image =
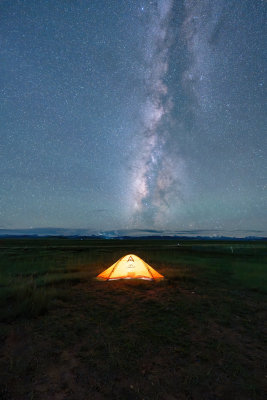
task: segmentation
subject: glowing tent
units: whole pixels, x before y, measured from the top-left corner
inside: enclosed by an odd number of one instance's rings
[[[98,279],[103,280],[131,279],[159,280],[165,278],[140,258],[132,253],[121,258],[115,263],[110,267],[97,276]]]

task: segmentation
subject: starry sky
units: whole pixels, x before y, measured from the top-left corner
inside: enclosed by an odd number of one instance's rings
[[[113,229],[137,229],[235,231],[266,232],[267,171],[266,46],[266,26],[267,2],[259,0],[135,0],[2,0],[0,4],[0,90],[0,229],[37,227],[86,228],[97,231]]]

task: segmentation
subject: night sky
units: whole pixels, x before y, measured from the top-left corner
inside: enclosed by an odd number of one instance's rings
[[[266,232],[267,173],[266,44],[266,26],[267,2],[258,0],[157,0],[11,0],[2,0],[0,4],[0,78],[1,82],[0,141],[0,228],[58,227],[63,228],[86,228],[98,231],[113,229],[160,229],[164,231],[192,230]]]

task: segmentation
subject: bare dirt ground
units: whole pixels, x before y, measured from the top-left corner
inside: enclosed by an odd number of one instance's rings
[[[53,400],[74,399],[238,399],[264,399],[265,374],[263,333],[264,325],[264,307],[251,296],[237,295],[243,299],[237,302],[225,289],[204,291],[195,284],[178,281],[166,281],[160,284],[148,282],[101,282],[91,281],[68,286],[68,298],[54,301],[47,314],[29,320],[23,319],[1,324],[1,399],[23,400],[28,399]]]

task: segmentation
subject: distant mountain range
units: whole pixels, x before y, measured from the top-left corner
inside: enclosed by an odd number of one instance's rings
[[[171,231],[147,229],[126,229],[103,231],[98,231],[87,229],[81,229],[51,228],[47,228],[12,229],[0,229],[0,237],[72,237],[83,237],[105,239],[125,239],[129,238],[158,239],[174,239],[178,238],[213,239],[221,240],[228,239],[244,239],[248,240],[255,239],[267,239],[267,232],[259,230],[243,231],[239,230],[231,231],[209,230],[191,230]]]

